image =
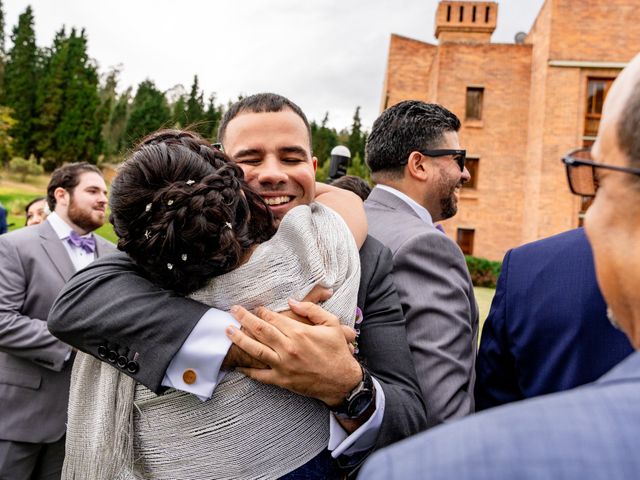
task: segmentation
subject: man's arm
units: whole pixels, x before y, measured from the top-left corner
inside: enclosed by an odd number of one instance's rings
[[[25,302],[27,283],[25,274],[19,253],[15,245],[5,239],[0,238],[0,350],[14,356],[26,359],[46,368],[57,371],[62,370],[64,363],[70,352],[70,348],[57,339],[48,331],[46,321],[42,319],[32,318],[20,312]]]
[[[402,302],[407,324],[407,333],[423,396],[427,406],[429,426],[472,413],[474,409],[473,386],[478,317],[477,308],[464,258],[458,247],[444,235],[435,231],[413,237],[399,248],[394,254],[394,278]]]
[[[161,383],[168,365],[193,328],[208,310],[207,306],[158,287],[145,278],[126,254],[120,253],[100,258],[71,278],[54,303],[48,319],[49,328],[54,335],[69,344],[101,360],[106,360],[101,354],[106,350],[137,364],[138,370],[133,372],[126,367],[121,370],[157,393],[163,390]]]
[[[518,384],[515,368],[515,360],[510,350],[507,326],[507,292],[509,277],[509,265],[511,250],[504,257],[495,295],[493,299],[489,315],[484,324],[477,360],[475,393],[476,409],[479,411],[507,403],[523,399],[523,394]]]

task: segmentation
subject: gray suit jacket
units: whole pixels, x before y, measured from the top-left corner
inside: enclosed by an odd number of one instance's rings
[[[20,229],[0,237],[0,406],[0,439],[35,443],[56,441],[64,435],[71,363],[64,360],[71,348],[49,333],[46,322],[51,305],[65,283],[76,272],[64,246],[49,223],[46,221],[39,225]],[[115,249],[111,244],[97,236],[97,257]]]
[[[157,393],[163,390],[161,384],[166,368],[191,331],[209,307],[205,305],[161,289],[152,284],[126,254],[117,254],[97,261],[74,276],[62,291],[53,306],[49,318],[49,327],[54,335],[79,349],[104,361],[99,351],[109,351],[135,360],[140,369],[121,370]],[[359,341],[360,357],[380,383],[385,393],[386,407],[376,446],[381,447],[426,429],[426,415],[406,338],[405,323],[397,294],[390,274],[392,265],[390,252],[379,241],[369,237],[360,250],[362,270],[357,302],[364,314]]]
[[[380,480],[427,478],[431,480],[466,479],[491,480],[542,480],[553,479],[576,480],[623,480],[640,478],[640,457],[637,453],[638,435],[640,423],[640,354],[635,352],[595,383],[568,391],[514,403],[488,410],[455,423],[437,428],[386,449],[373,456],[362,470],[361,479]]]
[[[393,257],[393,276],[400,298],[407,325],[407,335],[422,392],[426,403],[428,424],[432,426],[449,419],[464,416],[474,411],[473,395],[475,376],[475,358],[478,330],[478,311],[471,281],[463,254],[457,245],[433,226],[425,223],[408,204],[393,194],[375,187],[365,203],[370,234],[379,240],[391,250]]]

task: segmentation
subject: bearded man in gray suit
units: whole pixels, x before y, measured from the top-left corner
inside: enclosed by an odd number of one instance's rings
[[[87,163],[75,163],[57,169],[52,175],[47,191],[47,201],[52,213],[44,223],[15,231],[0,237],[0,403],[2,407],[0,418],[0,478],[14,480],[59,478],[64,457],[65,425],[72,356],[71,348],[49,333],[46,322],[51,305],[67,280],[78,270],[83,268],[97,257],[115,250],[110,243],[90,233],[104,223],[107,199],[104,179],[96,167]]]
[[[365,203],[370,234],[389,247],[393,254],[393,274],[407,324],[407,334],[427,410],[429,427],[474,411],[475,358],[478,328],[478,311],[469,274],[463,254],[456,244],[435,227],[433,223],[455,216],[460,188],[471,178],[464,165],[465,151],[460,149],[457,132],[461,124],[455,115],[441,106],[417,101],[404,101],[388,109],[375,121],[366,145],[366,161],[377,184]]]

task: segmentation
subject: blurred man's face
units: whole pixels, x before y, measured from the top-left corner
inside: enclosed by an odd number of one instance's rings
[[[243,169],[247,183],[264,198],[278,222],[290,210],[296,206],[310,203],[315,198],[315,172],[317,164],[316,158],[311,156],[309,133],[302,119],[289,108],[279,112],[256,113],[242,112],[228,123],[223,141],[225,152]]]
[[[632,321],[637,304],[637,286],[640,282],[640,191],[634,183],[638,178],[626,173],[602,169],[598,169],[599,188],[594,201],[587,213],[585,220],[585,229],[593,249],[598,283],[617,323],[632,340],[640,338],[638,328]],[[629,166],[627,156],[618,145],[617,125],[623,105],[635,83],[640,79],[640,61],[635,61],[630,64],[611,89],[606,100],[597,140],[592,149],[594,162],[618,166]]]
[[[107,192],[106,185],[102,176],[94,172],[85,172],[80,174],[79,183],[72,192],[66,192],[63,199],[57,201],[56,210],[61,216],[61,217],[77,227],[80,234],[88,233],[100,227],[104,224],[107,201]]]

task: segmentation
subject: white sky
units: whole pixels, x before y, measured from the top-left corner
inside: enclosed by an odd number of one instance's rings
[[[20,13],[30,4],[34,11],[37,42],[39,46],[50,46],[54,33],[63,26],[85,28],[88,35],[90,56],[96,60],[102,74],[111,66],[121,66],[119,91],[150,77],[162,91],[181,84],[188,90],[196,73],[206,96],[215,91],[218,104],[235,100],[239,94],[247,95],[269,90],[285,95],[301,106],[311,120],[321,121],[328,110],[330,126],[340,129],[350,125],[356,106],[360,105],[363,124],[367,130],[378,115],[390,35],[394,33],[434,44],[434,17],[438,2],[434,0],[57,0],[4,0],[7,41]],[[528,32],[544,0],[499,0],[498,27],[492,37],[493,42],[512,43],[516,31]]]

